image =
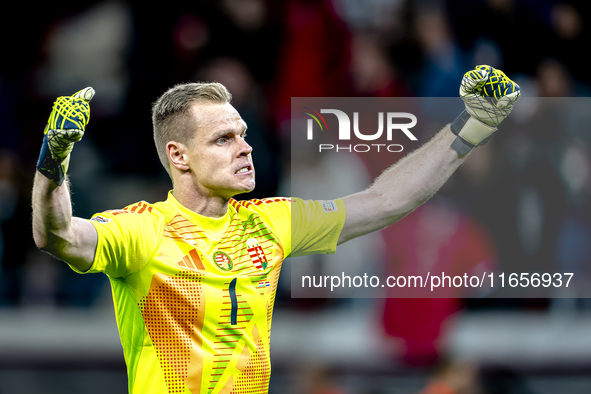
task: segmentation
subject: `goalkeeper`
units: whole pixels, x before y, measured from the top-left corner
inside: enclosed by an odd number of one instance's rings
[[[90,220],[73,217],[66,173],[73,144],[82,138],[90,116],[90,103],[95,91],[89,87],[71,96],[57,98],[46,127],[33,188],[33,234],[37,246],[66,262],[78,273],[100,272],[108,275],[112,288],[116,316],[128,371],[129,393],[267,393],[270,376],[269,345],[272,313],[281,264],[286,257],[320,253],[333,254],[338,244],[394,223],[431,197],[445,182],[473,149],[488,140],[519,98],[519,87],[498,70],[488,66],[479,66],[464,75],[459,92],[466,109],[455,121],[445,127],[427,143],[384,172],[367,190],[332,201],[306,201],[296,198],[271,198],[259,200],[237,201],[232,197],[255,188],[255,175],[250,146],[245,139],[247,125],[231,104],[231,95],[222,84],[214,83],[192,83],[175,86],[163,94],[152,107],[154,137],[159,157],[172,180],[173,188],[166,201],[151,204],[142,201],[121,209],[97,213]]]

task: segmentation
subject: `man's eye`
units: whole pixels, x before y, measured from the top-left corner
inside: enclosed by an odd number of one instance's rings
[[[216,140],[216,143],[221,144],[227,143],[226,142],[230,139],[227,137],[221,137]]]

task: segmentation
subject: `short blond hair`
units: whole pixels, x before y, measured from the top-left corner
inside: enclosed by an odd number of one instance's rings
[[[176,85],[168,90],[162,95],[154,103],[152,107],[152,120],[155,144],[161,162],[171,178],[172,176],[166,152],[166,146],[169,141],[176,141],[184,144],[189,145],[195,129],[195,124],[189,125],[190,119],[187,115],[191,105],[197,102],[208,102],[224,104],[231,102],[232,96],[225,86],[216,82],[195,82]]]

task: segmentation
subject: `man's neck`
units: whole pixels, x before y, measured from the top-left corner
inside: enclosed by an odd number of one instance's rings
[[[197,192],[174,187],[173,195],[182,205],[194,212],[203,216],[212,217],[221,217],[225,215],[228,209],[229,200],[218,196],[204,196]]]

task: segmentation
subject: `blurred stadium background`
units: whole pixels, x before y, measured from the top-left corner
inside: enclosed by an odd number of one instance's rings
[[[4,54],[0,66],[0,394],[126,393],[126,374],[106,278],[98,275],[81,276],[35,248],[31,234],[30,193],[43,129],[55,96],[70,94],[88,85],[96,89],[88,132],[73,153],[70,169],[75,215],[83,217],[141,200],[154,202],[165,198],[170,185],[153,146],[150,118],[150,104],[171,85],[194,80],[216,80],[226,84],[234,96],[234,104],[249,125],[249,140],[253,146],[258,186],[247,198],[277,195],[288,187],[290,97],[377,96],[456,97],[461,76],[476,64],[490,64],[501,69],[518,82],[528,97],[577,97],[584,113],[591,90],[586,50],[590,37],[591,4],[587,1],[529,0],[420,1],[404,0],[233,0],[153,3],[109,0],[80,2],[12,3],[0,27]],[[468,393],[501,394],[591,393],[591,302],[584,298],[528,299],[386,299],[291,299],[288,280],[284,280],[278,294],[271,347],[273,368],[270,393],[350,394],[419,394]],[[518,260],[533,267],[591,266],[591,134],[583,127],[559,124],[548,132],[508,127],[468,161],[440,196],[384,234],[388,247],[378,270],[403,261],[410,248],[431,250],[433,259],[444,258],[437,251],[462,231],[477,232],[475,246],[458,252],[494,258],[502,268]],[[414,220],[429,223],[398,249],[395,237]],[[445,231],[451,219],[460,217],[471,224]]]

